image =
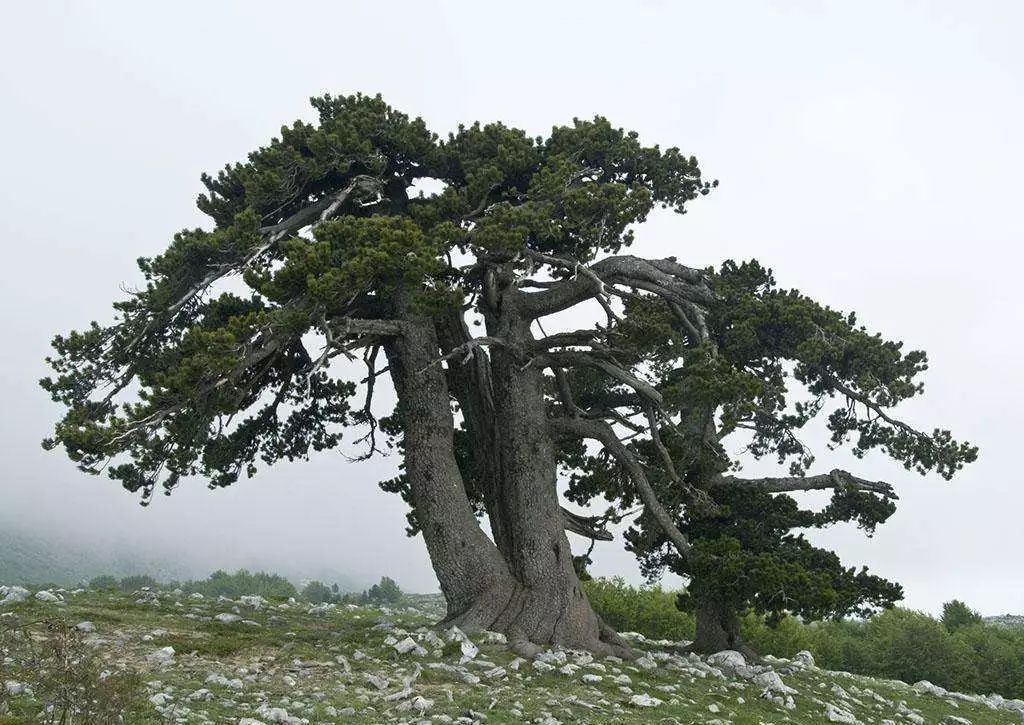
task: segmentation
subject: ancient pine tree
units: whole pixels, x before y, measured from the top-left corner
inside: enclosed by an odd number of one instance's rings
[[[597,522],[563,509],[557,486],[559,465],[584,456],[583,439],[595,439],[625,470],[631,490],[670,545],[686,557],[693,548],[680,526],[676,497],[697,497],[697,488],[672,471],[671,455],[653,461],[640,456],[628,436],[644,435],[661,451],[681,408],[651,363],[660,353],[620,349],[627,305],[660,304],[674,324],[701,332],[718,300],[713,275],[669,259],[646,259],[623,254],[639,224],[658,206],[683,213],[688,203],[712,190],[692,156],[649,145],[600,117],[555,128],[543,139],[497,123],[462,127],[444,139],[374,96],[315,97],[316,123],[296,122],[243,162],[206,177],[198,205],[211,227],[181,230],[159,256],[138,260],[145,284],[114,305],[114,321],[57,337],[45,389],[67,409],[46,446],[60,446],[85,472],[105,472],[147,502],[157,490],[169,493],[185,478],[204,477],[212,487],[226,486],[264,466],[337,448],[347,428],[371,456],[384,436],[398,436],[402,475],[384,485],[409,500],[412,528],[421,532],[447,603],[449,624],[502,631],[521,652],[551,643],[629,655],[627,645],[597,617],[581,590],[565,530],[605,538]],[[622,394],[590,410],[574,401],[580,381]],[[381,420],[374,406],[374,388],[389,377],[399,403]],[[835,393],[877,406],[874,391],[859,380]],[[600,319],[579,329],[561,323],[573,309],[599,311]],[[672,501],[661,503],[657,483],[664,474],[674,483],[661,489]],[[245,293],[225,291],[228,278],[244,283]]]

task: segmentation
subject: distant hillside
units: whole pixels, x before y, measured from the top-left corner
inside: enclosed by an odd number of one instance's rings
[[[33,532],[6,522],[0,522],[0,583],[73,585],[101,574],[109,574],[120,577],[132,574],[147,573],[161,580],[182,578],[184,571],[171,563],[144,557],[132,552],[118,551],[112,547],[93,545],[74,540],[55,532]]]
[[[984,618],[985,623],[995,626],[1013,628],[1024,628],[1024,615],[1020,615],[1004,614],[1006,615],[990,616]]]
[[[119,541],[99,532],[94,540],[68,535],[39,524],[29,526],[0,518],[0,584],[72,586],[100,575],[111,575],[118,578],[131,575],[147,574],[162,582],[205,578],[216,568],[233,569],[246,568],[255,571],[271,568],[300,587],[307,581],[315,579],[330,584],[336,583],[342,591],[361,591],[374,582],[357,580],[325,564],[313,562],[298,562],[291,566],[280,566],[279,561],[268,567],[241,556],[215,567],[182,552],[157,553],[141,549],[136,541]]]

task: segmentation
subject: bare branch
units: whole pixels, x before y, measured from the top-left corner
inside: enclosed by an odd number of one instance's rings
[[[688,557],[692,547],[685,535],[678,529],[669,513],[660,502],[650,484],[642,467],[630,451],[619,439],[610,425],[602,421],[587,420],[578,418],[551,418],[549,423],[553,430],[578,437],[596,440],[615,458],[627,473],[632,481],[639,497],[648,512],[682,557]]]
[[[737,485],[762,488],[773,493],[836,489],[860,491],[875,493],[891,499],[899,498],[890,484],[880,481],[871,481],[857,477],[842,469],[834,469],[828,473],[804,477],[769,477],[748,479],[731,476],[720,476],[713,480],[713,485]]]
[[[714,299],[701,271],[679,264],[672,259],[648,260],[628,255],[607,257],[588,266],[574,260],[546,255],[526,249],[524,255],[539,262],[572,271],[573,277],[540,292],[522,293],[522,310],[527,317],[540,317],[562,311],[588,299],[605,295],[605,285],[620,284],[653,292],[667,300],[679,303],[708,303]]]

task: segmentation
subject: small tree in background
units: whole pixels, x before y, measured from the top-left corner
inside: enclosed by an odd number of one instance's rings
[[[955,599],[944,603],[942,611],[941,621],[943,625],[950,633],[954,632],[962,627],[979,624],[983,622],[981,614],[970,608],[965,602]]]
[[[378,584],[371,586],[366,595],[367,600],[376,604],[397,604],[402,598],[403,592],[394,580],[384,575]]]
[[[301,592],[302,598],[309,602],[316,604],[327,603],[337,601],[337,597],[333,590],[322,582],[314,580],[305,585]]]

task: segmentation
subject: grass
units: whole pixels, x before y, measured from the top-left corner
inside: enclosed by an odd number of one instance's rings
[[[71,597],[63,607],[31,601],[16,605],[5,620],[40,622],[57,618],[70,624],[86,619],[97,624],[91,647],[100,666],[138,672],[136,699],[144,703],[143,711],[126,716],[125,723],[237,723],[240,717],[254,717],[261,702],[314,722],[374,723],[415,720],[414,713],[398,713],[365,678],[378,674],[390,679],[387,694],[401,689],[402,678],[415,676],[418,663],[458,664],[458,648],[447,647],[422,659],[397,654],[385,639],[419,633],[432,622],[427,615],[410,611],[385,614],[371,608],[338,608],[322,616],[309,615],[304,607],[238,611],[261,626],[193,619],[232,610],[232,605],[211,600],[161,599],[158,606],[137,605],[129,595],[88,591]],[[739,725],[825,723],[823,702],[839,704],[866,723],[879,723],[886,718],[906,722],[894,714],[899,701],[919,711],[929,724],[951,714],[966,718],[976,725],[1010,725],[1021,721],[1010,713],[967,702],[954,706],[942,699],[916,693],[907,684],[812,670],[784,676],[786,683],[798,690],[795,710],[789,710],[761,697],[761,688],[748,682],[703,678],[663,667],[647,672],[633,664],[598,661],[583,665],[578,674],[538,673],[527,661],[505,678],[470,685],[449,672],[423,667],[413,685],[417,694],[434,701],[427,715],[457,718],[471,710],[487,714],[487,724],[518,723],[550,715],[564,722],[621,723],[704,723],[717,718]],[[43,699],[11,698],[9,712],[0,716],[0,725],[36,723]],[[510,669],[515,657],[501,645],[483,643],[478,658]],[[174,665],[162,670],[146,660],[147,655],[166,645],[175,648]],[[655,709],[638,709],[628,704],[630,694],[649,694],[665,703]],[[211,673],[244,680],[242,691],[205,681]],[[145,699],[159,691],[174,697],[163,716]],[[627,693],[611,678],[624,674],[632,680]],[[594,684],[582,683],[580,676],[586,671],[605,678]],[[838,683],[853,699],[841,700],[832,690]],[[210,700],[188,698],[204,688],[213,693]],[[358,710],[355,716],[329,715],[348,707]],[[383,618],[394,624],[394,630],[376,627]],[[469,666],[481,678],[486,668]]]

